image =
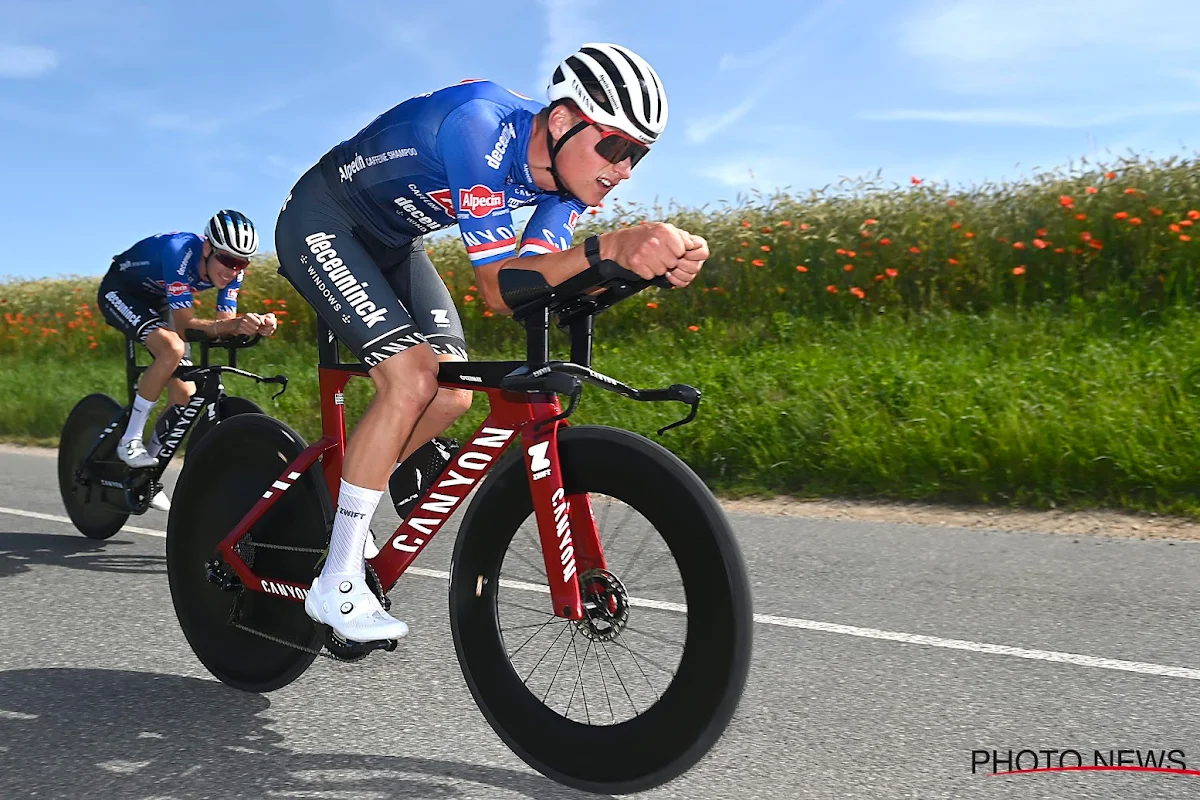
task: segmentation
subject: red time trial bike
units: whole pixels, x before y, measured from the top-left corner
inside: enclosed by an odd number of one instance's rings
[[[603,262],[555,287],[523,285],[519,270],[501,270],[501,289],[528,339],[525,361],[441,363],[439,385],[486,393],[490,414],[454,455],[368,566],[368,581],[382,600],[469,494],[475,492],[459,526],[449,573],[449,615],[457,657],[473,698],[497,734],[523,761],[555,781],[590,792],[623,793],[650,789],[681,775],[709,751],[725,730],[741,698],[752,653],[752,600],[742,555],[719,503],[695,472],[666,448],[641,435],[615,427],[567,424],[586,383],[641,401],[679,401],[691,407],[687,416],[658,432],[688,423],[696,417],[701,392],[685,384],[641,391],[591,369],[595,315],[651,285],[612,262]],[[393,649],[396,642],[350,643],[308,618],[302,604],[329,541],[346,440],[343,391],[350,378],[367,376],[363,365],[342,363],[335,338],[319,325],[319,383],[323,435],[310,446],[290,426],[263,414],[239,414],[214,427],[183,466],[170,513],[166,546],[171,595],[182,630],[201,663],[222,682],[250,692],[272,691],[297,679],[318,656],[361,662],[374,649]],[[570,361],[550,360],[550,318],[570,334]]]

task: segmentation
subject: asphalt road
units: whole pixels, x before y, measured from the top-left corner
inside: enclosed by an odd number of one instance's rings
[[[643,796],[658,798],[1200,798],[1200,631],[1191,623],[1200,605],[1200,544],[994,532],[731,514],[751,574],[758,617],[751,676],[737,716],[715,749],[688,774]],[[207,798],[586,798],[543,778],[510,753],[485,722],[465,687],[452,646],[443,579],[409,574],[392,597],[412,631],[397,651],[347,666],[320,659],[296,683],[268,695],[245,694],[216,683],[197,661],[173,617],[163,558],[166,515],[153,511],[128,523],[151,533],[124,531],[100,544],[81,537],[64,518],[51,456],[0,449],[0,797]],[[971,770],[975,751],[1076,751],[1088,767],[1101,755],[1126,764],[1171,750],[1165,765],[1181,772],[1081,770],[992,775],[992,763]],[[454,529],[443,530],[416,564],[428,570],[447,571]],[[1077,763],[1035,753],[999,770]],[[395,515],[386,507],[376,516],[376,531],[395,527]]]

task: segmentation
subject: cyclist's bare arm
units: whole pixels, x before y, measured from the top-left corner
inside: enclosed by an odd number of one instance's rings
[[[239,315],[231,312],[221,311],[217,312],[215,320],[195,318],[193,308],[175,309],[172,314],[176,331],[180,333],[189,328],[200,330],[211,338],[236,335],[253,335],[258,332],[269,336],[267,329],[274,332],[274,316],[249,313]],[[270,317],[269,322],[265,317]]]
[[[648,280],[664,274],[674,286],[685,287],[692,281],[710,254],[705,240],[667,223],[653,223],[606,232],[599,235],[601,258],[614,261]],[[475,273],[484,299],[493,310],[505,314],[511,313],[500,297],[497,275],[501,268],[533,270],[541,273],[549,285],[556,285],[589,267],[582,243],[561,252],[507,259],[480,267]]]

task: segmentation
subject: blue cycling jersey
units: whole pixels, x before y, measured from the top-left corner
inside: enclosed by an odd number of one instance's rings
[[[489,81],[469,81],[407,100],[380,115],[354,136],[336,146],[320,159],[325,180],[353,218],[386,246],[399,247],[424,234],[457,224],[472,264],[477,267],[516,255],[526,256],[568,249],[578,217],[586,208],[580,200],[564,198],[536,187],[527,157],[534,116],[544,106]],[[524,206],[535,206],[518,249],[510,212]]]
[[[180,232],[171,232],[156,235],[143,239],[124,252],[114,257],[114,263],[110,271],[129,290],[156,300],[167,300],[171,309],[191,308],[193,304],[193,292],[213,288],[213,283],[201,279],[199,269],[204,239],[196,234]],[[238,292],[242,284],[244,272],[238,272],[231,282],[217,294],[216,311],[236,313]]]

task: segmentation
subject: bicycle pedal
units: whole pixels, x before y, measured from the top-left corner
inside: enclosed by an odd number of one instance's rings
[[[356,661],[377,650],[388,652],[394,651],[398,645],[398,640],[377,640],[366,642],[356,642],[343,639],[334,632],[329,626],[325,626],[325,642],[326,648],[335,658],[345,661]]]

